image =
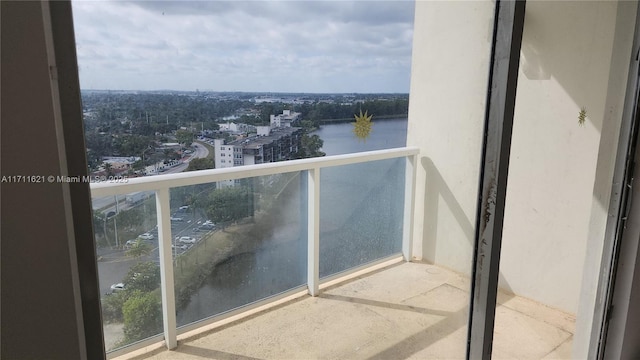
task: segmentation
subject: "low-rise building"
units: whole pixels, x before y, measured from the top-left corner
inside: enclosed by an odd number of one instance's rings
[[[268,126],[258,127],[258,134],[253,136],[239,139],[226,143],[224,139],[214,139],[215,167],[217,169],[237,166],[257,164],[288,160],[294,159],[301,145],[301,140],[303,133],[302,128],[296,127],[283,127],[271,128]],[[230,186],[234,186],[235,180],[229,180],[217,183],[219,187]]]
[[[216,168],[221,168],[281,161],[293,159],[299,150],[301,139],[303,132],[302,128],[296,127],[278,127],[272,128],[266,127],[258,127],[258,134],[253,136],[232,141],[227,143],[222,139],[214,139],[215,165]]]
[[[283,127],[291,127],[292,123],[300,119],[301,113],[295,112],[290,111],[292,110],[283,110],[283,113],[278,115],[270,115],[270,125],[272,128]]]

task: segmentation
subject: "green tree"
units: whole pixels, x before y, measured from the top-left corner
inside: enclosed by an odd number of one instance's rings
[[[157,289],[160,285],[160,268],[156,263],[149,261],[139,263],[131,267],[123,280],[126,285],[126,291],[134,291],[149,292]]]
[[[155,145],[151,137],[147,136],[137,135],[133,134],[133,135],[126,134],[118,137],[114,142],[114,150],[118,152],[122,156],[139,156],[147,149],[151,146]]]
[[[146,293],[139,291],[133,291],[123,305],[122,310],[124,321],[124,329],[125,343],[129,343],[147,338],[162,332],[162,316],[160,299],[156,293]]]
[[[174,150],[166,149],[163,152],[164,157],[164,161],[167,161],[176,160],[180,159],[180,155]]]
[[[296,153],[296,158],[308,158],[325,156],[326,154],[320,150],[323,145],[323,140],[317,135],[313,135],[303,134],[301,140],[301,145],[299,150],[297,154]]]
[[[116,219],[119,227],[131,229],[142,224],[144,220],[144,216],[141,210],[136,208],[132,208],[132,209],[120,211],[116,216]]]
[[[310,131],[317,127],[316,126],[313,121],[309,120],[302,120],[300,123],[300,124],[306,132]]]
[[[190,161],[186,171],[192,171],[209,169],[213,169],[214,167],[214,163],[212,159],[208,158],[197,158]]]
[[[262,103],[258,105],[258,107],[260,112],[259,116],[260,124],[266,125],[270,123],[270,115],[274,115],[281,114],[284,109],[284,103]]]
[[[116,292],[118,293],[109,294],[102,299],[102,313],[103,317],[106,322],[123,322],[123,316],[122,309],[124,304],[128,298],[127,291]]]
[[[185,130],[180,129],[176,131],[176,138],[177,142],[183,144],[187,147],[191,145],[193,141],[194,134],[192,132]]]
[[[132,257],[136,259],[140,259],[143,256],[148,255],[151,251],[152,250],[151,245],[148,244],[142,240],[143,239],[138,238],[131,247],[127,250],[126,255]]]
[[[143,170],[145,166],[142,160],[136,160],[131,166],[132,169],[135,170]]]
[[[250,210],[250,195],[247,189],[244,187],[235,186],[237,187],[228,187],[215,190],[210,194],[206,211],[208,218],[224,227],[224,225],[241,219],[253,215]]]
[[[106,172],[107,176],[113,176],[114,174],[112,167],[113,166],[109,163],[105,163],[104,166],[104,168]]]
[[[99,216],[94,213],[93,214],[93,222],[94,234],[104,236],[105,232],[104,231],[104,224],[105,220],[104,218]]]
[[[219,124],[211,120],[208,120],[203,122],[203,128],[208,130],[212,130],[214,131],[219,130]]]

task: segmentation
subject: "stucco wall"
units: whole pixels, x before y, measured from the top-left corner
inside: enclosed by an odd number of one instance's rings
[[[574,354],[585,354],[594,306],[621,117],[635,21],[635,4],[631,2],[603,1],[527,1],[514,124],[500,271],[500,285],[503,289],[541,302],[577,315]],[[494,3],[490,2],[420,2],[416,3],[410,108],[407,145],[421,148],[417,171],[414,256],[464,273],[470,273],[475,221],[481,140],[484,118]],[[586,122],[580,126],[578,120],[581,108],[586,110]]]
[[[575,314],[578,310],[584,268],[594,269],[594,291],[602,249],[617,137],[622,111],[631,41],[614,48],[618,2],[613,1],[565,2],[532,1],[527,3],[515,113],[500,269],[503,279],[501,286],[516,293]],[[587,119],[583,125],[578,124],[579,113],[584,107]],[[584,264],[588,243],[591,264]],[[619,58],[625,58],[624,67],[619,65]]]
[[[413,256],[470,275],[473,244],[480,161],[493,23],[494,1],[449,2],[445,1],[418,1],[416,5],[409,118],[407,141],[407,146],[418,146],[421,150],[417,166],[416,200]]]

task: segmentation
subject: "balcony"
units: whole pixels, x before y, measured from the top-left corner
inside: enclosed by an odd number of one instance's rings
[[[505,331],[524,352],[538,335],[519,336],[517,331],[503,325],[507,308],[535,317],[552,306],[576,315],[575,336],[571,339],[571,326],[555,326],[565,332],[553,341],[563,353],[573,341],[575,358],[594,357],[604,349],[611,359],[637,353],[637,328],[637,276],[637,230],[627,226],[623,237],[618,237],[617,221],[638,219],[636,208],[626,208],[626,178],[634,142],[637,66],[628,66],[636,51],[637,2],[528,2],[517,90],[508,184],[497,189],[508,190],[500,271],[500,285],[543,305],[516,296],[504,302],[497,315],[495,349],[500,351]],[[312,303],[347,303],[326,297],[341,288],[322,288],[334,276],[377,262],[349,251],[335,252],[345,262],[323,265],[323,223],[338,236],[344,210],[322,215],[322,174],[326,167],[344,165],[324,158],[317,163],[305,162],[198,174],[131,181],[127,184],[93,184],[94,197],[115,197],[113,218],[97,207],[94,222],[102,232],[99,247],[102,295],[128,275],[128,269],[139,261],[157,263],[163,286],[151,290],[153,296],[135,305],[149,304],[152,334],[123,343],[123,322],[108,322],[110,358],[163,341],[173,348],[181,338],[252,309],[299,294],[318,293],[274,310],[279,312]],[[484,135],[482,120],[495,101],[488,99],[488,85],[507,83],[486,79],[497,56],[490,54],[497,2],[416,2],[408,144],[420,146],[415,197],[415,234],[408,248],[402,248],[412,223],[403,214],[400,241],[396,232],[384,253],[397,260],[403,251],[447,268],[462,273],[469,269],[478,200],[477,182]],[[21,184],[5,185],[3,234],[12,241],[3,241],[3,331],[3,354],[9,358],[81,358],[86,351],[98,358],[102,349],[96,312],[94,246],[86,246],[91,239],[85,187],[56,182],[43,186]],[[71,44],[73,40],[71,9],[65,2],[20,3],[2,2],[7,40],[7,70],[3,116],[6,132],[2,172],[10,176],[85,174],[75,59]],[[295,253],[279,264],[293,264],[293,280],[285,289],[266,286],[240,303],[219,303],[220,309],[205,312],[196,321],[180,318],[175,293],[184,281],[184,273],[209,259],[217,246],[233,242],[232,236],[259,218],[250,216],[225,225],[224,238],[197,236],[196,244],[180,241],[187,219],[172,226],[171,216],[185,204],[179,201],[185,188],[253,178],[256,192],[257,215],[268,206],[270,181],[286,180],[298,185]],[[116,196],[148,190],[153,196],[136,216],[127,220],[117,216],[130,205]],[[126,255],[127,241],[152,231],[152,254]],[[206,349],[196,341],[178,345],[177,352],[209,355],[247,352],[221,347]],[[371,341],[387,349],[414,335],[399,328],[388,344],[372,333]],[[404,263],[377,273],[368,279],[422,264]],[[443,334],[442,339],[458,338],[457,352],[466,346],[459,330]],[[249,321],[210,334],[219,339]],[[557,320],[572,322],[572,315],[550,310]],[[272,268],[248,258],[256,270]],[[227,262],[228,275],[244,275]],[[386,280],[385,285],[401,285],[402,278]],[[432,289],[416,280],[422,295]],[[422,330],[439,328],[425,320]],[[370,315],[380,307],[368,301]],[[362,298],[362,288],[358,292],[344,297]],[[117,299],[121,290],[102,298]],[[356,319],[347,323],[354,328],[361,323]],[[129,280],[145,278],[133,272]],[[381,295],[375,301],[393,303]],[[428,302],[411,306],[428,309]],[[599,347],[606,335],[607,349]],[[397,302],[411,303],[404,295]],[[275,215],[274,221],[292,217]],[[24,146],[25,139],[38,146]],[[473,343],[489,345],[490,339]],[[602,301],[601,293],[614,300]],[[380,348],[367,354],[382,354]],[[365,189],[377,195],[376,188]]]
[[[106,344],[112,358],[164,339],[169,348],[175,348],[178,336],[296,295],[307,294],[320,295],[320,287],[340,281],[351,274],[394,261],[411,259],[411,226],[416,148],[401,148],[372,152],[132,179],[121,183],[95,183],[91,185],[94,202],[94,217]],[[156,194],[148,198],[139,194]],[[110,284],[124,284],[112,288]]]
[[[162,359],[221,356],[260,358],[463,358],[465,354],[469,305],[469,276],[423,262],[407,262],[411,257],[411,236],[416,148],[401,148],[388,150],[135,179],[120,184],[92,183],[92,194],[102,206],[93,219],[112,210],[104,201],[112,197],[119,213],[114,219],[124,221],[126,212],[142,212],[137,224],[128,225],[146,231],[142,238],[152,237],[147,253],[137,256],[123,242],[125,229],[116,230],[117,222],[104,218],[99,267],[103,306],[105,338],[110,358],[138,356]],[[576,316],[522,297],[503,292],[499,293],[494,346],[495,358],[570,358]],[[157,307],[128,310],[134,302],[123,300],[121,317],[114,316],[113,302],[125,292],[109,289],[109,284],[119,282],[139,287],[136,273],[138,264],[151,264],[160,274],[159,288],[147,286],[148,297],[139,296]],[[233,202],[243,204],[239,215],[235,219],[204,226],[216,212],[203,205],[216,192],[231,192],[249,189]],[[155,198],[128,204],[123,194],[155,193]],[[149,319],[127,318],[127,312],[141,313]],[[135,330],[132,321],[148,328]],[[233,205],[217,203],[233,212]]]

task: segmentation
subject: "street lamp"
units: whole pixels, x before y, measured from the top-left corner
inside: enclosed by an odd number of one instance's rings
[[[116,214],[113,219],[114,221],[114,229],[115,237],[116,247],[119,248],[119,244],[117,228],[117,216],[119,212],[118,205],[118,200],[117,195],[114,196],[115,200],[116,206],[115,210]]]

